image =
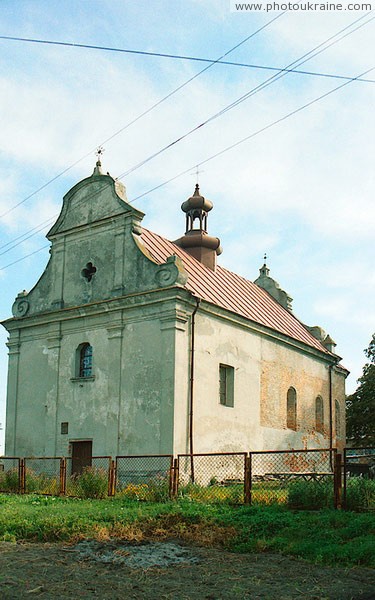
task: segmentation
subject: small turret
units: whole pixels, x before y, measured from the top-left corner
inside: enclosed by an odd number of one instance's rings
[[[270,269],[268,267],[266,263],[266,254],[264,257],[264,262],[263,266],[259,269],[260,275],[254,282],[256,284],[267,291],[275,300],[285,308],[290,311],[292,311],[292,303],[293,299],[283,290],[281,288],[278,282],[269,276]]]
[[[187,199],[181,206],[182,211],[186,213],[186,230],[184,236],[175,241],[177,245],[185,249],[188,253],[210,269],[215,271],[216,267],[216,257],[221,254],[222,250],[219,239],[207,234],[207,219],[208,213],[213,207],[213,203],[200,194],[199,185],[196,184],[195,190],[192,196]],[[194,224],[197,219],[200,225],[194,229]]]

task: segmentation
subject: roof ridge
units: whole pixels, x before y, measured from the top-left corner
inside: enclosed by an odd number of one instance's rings
[[[167,238],[143,227],[145,245],[155,260],[164,262],[173,252],[182,259],[189,277],[185,286],[190,292],[215,305],[235,313],[252,321],[316,349],[328,356],[336,356],[325,348],[321,342],[313,336],[304,323],[295,315],[280,304],[265,290],[249,279],[219,264],[214,272]],[[156,237],[159,241],[160,247],[155,247]]]

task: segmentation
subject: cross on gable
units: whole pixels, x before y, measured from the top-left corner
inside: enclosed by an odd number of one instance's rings
[[[201,169],[200,168],[200,164],[196,165],[196,169],[194,175],[195,175],[196,183],[199,184],[199,175],[205,171]]]
[[[105,151],[105,149],[101,146],[99,146],[96,151],[95,153],[97,157],[98,158],[96,159],[100,161],[101,157]]]
[[[82,276],[89,282],[90,282],[93,276],[96,272],[97,271],[96,267],[91,263],[93,262],[89,262],[85,265],[87,266],[81,271]]]

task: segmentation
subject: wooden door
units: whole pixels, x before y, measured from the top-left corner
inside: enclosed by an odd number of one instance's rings
[[[71,475],[77,475],[81,473],[85,467],[90,467],[92,464],[92,441],[82,441],[72,442],[72,462]]]

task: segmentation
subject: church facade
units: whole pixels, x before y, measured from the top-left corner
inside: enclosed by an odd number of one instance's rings
[[[221,253],[220,241],[207,233],[207,218],[213,204],[200,194],[199,187],[181,207],[186,216],[186,234],[173,243],[142,227],[143,214],[127,202],[124,185],[102,172],[99,160],[92,175],[77,184],[65,195],[61,214],[47,236],[51,243],[50,259],[44,272],[32,291],[19,293],[13,306],[13,317],[2,323],[9,333],[9,359],[6,434],[6,456],[35,456],[126,455],[241,451],[300,448],[342,447],[345,441],[345,378],[347,374],[334,351],[334,341],[318,327],[308,328],[292,314],[291,299],[270,276],[266,263],[253,283],[217,265],[217,256]]]

